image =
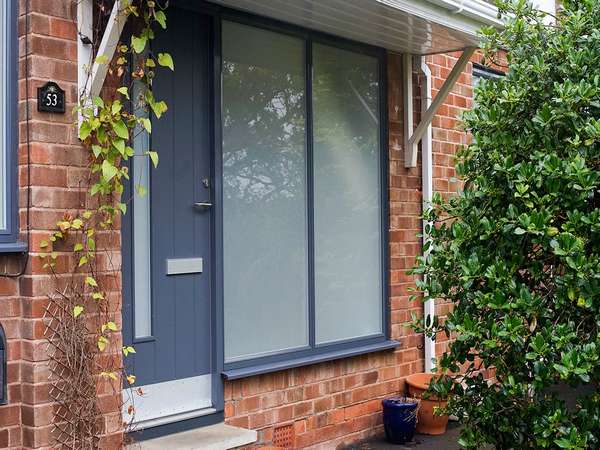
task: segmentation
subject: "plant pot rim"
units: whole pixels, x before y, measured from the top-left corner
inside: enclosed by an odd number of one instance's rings
[[[384,402],[392,402],[393,404],[400,405],[418,405],[420,401],[418,398],[411,397],[409,396],[398,395],[396,396],[388,397],[383,399]]]
[[[431,382],[435,378],[439,378],[440,375],[432,373],[428,373],[420,372],[422,373],[417,373],[409,375],[406,379],[406,383],[411,386],[421,389],[426,390],[428,389]]]

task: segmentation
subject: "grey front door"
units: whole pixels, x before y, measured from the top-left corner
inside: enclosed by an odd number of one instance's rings
[[[172,8],[169,14],[169,30],[158,34],[153,46],[156,52],[170,52],[175,63],[175,72],[161,67],[154,83],[155,97],[168,103],[168,111],[158,120],[153,120],[151,137],[145,143],[138,139],[136,153],[143,153],[144,145],[159,153],[159,167],[153,169],[137,161],[132,172],[134,183],[146,180],[149,186],[147,200],[136,198],[133,205],[131,233],[131,289],[125,291],[131,298],[131,308],[124,308],[124,319],[130,323],[130,335],[125,337],[133,340],[136,351],[132,369],[137,379],[136,385],[143,386],[145,397],[136,400],[136,421],[145,427],[192,417],[212,406],[212,319],[213,307],[211,287],[212,265],[212,208],[211,143],[210,132],[211,116],[210,49],[211,21],[204,15]]]

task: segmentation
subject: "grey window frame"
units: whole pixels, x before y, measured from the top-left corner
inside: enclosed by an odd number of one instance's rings
[[[6,21],[1,25],[6,25],[7,51],[8,62],[5,66],[6,74],[6,96],[4,100],[6,104],[6,115],[4,119],[2,140],[3,138],[5,146],[4,153],[6,172],[5,188],[6,192],[6,201],[4,214],[6,215],[6,228],[0,231],[0,253],[15,252],[23,252],[27,250],[27,244],[18,240],[19,229],[18,210],[18,169],[17,165],[18,143],[18,113],[17,109],[18,97],[18,16],[17,10],[18,6],[17,0],[9,0],[6,4]]]
[[[473,63],[472,75],[473,77],[487,79],[496,79],[504,77],[506,75],[504,72],[482,65],[483,64]]]
[[[310,285],[309,314],[310,342],[307,348],[239,361],[224,363],[224,335],[221,329],[218,337],[217,350],[221,355],[220,366],[222,376],[229,380],[363,354],[396,348],[401,343],[390,339],[389,284],[389,220],[387,82],[387,52],[383,49],[310,30],[270,19],[220,8],[217,14],[215,32],[215,155],[215,173],[217,181],[222,175],[221,170],[221,119],[220,102],[222,98],[221,91],[221,73],[220,24],[223,19],[300,38],[305,42],[306,121],[308,203],[308,218],[311,222],[314,207],[312,166],[313,162],[313,137],[312,84],[313,80],[312,67],[312,51],[313,43],[318,43],[372,56],[378,59],[379,80],[380,158],[381,226],[382,290],[381,294],[382,308],[382,332],[374,335],[321,344],[315,343],[314,291],[313,229],[314,223],[309,223],[309,281]],[[219,314],[223,324],[223,299],[222,284],[223,280],[222,239],[217,245],[215,266],[217,273],[216,291]],[[216,222],[218,231],[222,223],[222,202],[219,201],[215,212],[217,216]],[[221,184],[216,187],[215,195],[217,199],[222,199]],[[223,238],[219,231],[218,238]]]

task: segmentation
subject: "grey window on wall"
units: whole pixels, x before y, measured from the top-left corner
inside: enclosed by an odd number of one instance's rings
[[[284,359],[291,352],[308,355],[385,338],[383,323],[383,246],[381,156],[380,59],[369,52],[357,52],[311,41],[304,35],[285,34],[224,20],[222,27],[222,121],[224,362],[236,364],[262,357]]]
[[[472,83],[474,88],[477,87],[482,80],[493,80],[501,78],[506,75],[500,71],[495,70],[483,65],[474,63],[473,65],[472,78]]]

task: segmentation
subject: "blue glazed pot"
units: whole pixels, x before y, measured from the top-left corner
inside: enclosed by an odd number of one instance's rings
[[[386,437],[388,441],[394,444],[404,444],[413,440],[417,421],[417,411],[419,403],[417,399],[402,397],[394,397],[382,400],[383,408],[383,421]]]

